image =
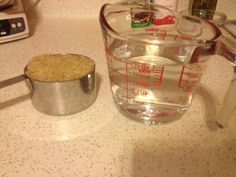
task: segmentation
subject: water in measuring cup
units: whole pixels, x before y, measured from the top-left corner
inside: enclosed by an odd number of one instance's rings
[[[205,65],[198,63],[185,65],[181,62],[158,56],[148,55],[143,55],[145,56],[133,57],[125,60],[116,56],[110,56],[108,64],[110,81],[114,100],[120,111],[127,116],[148,124],[168,122],[180,118],[190,105],[195,91],[199,83]]]

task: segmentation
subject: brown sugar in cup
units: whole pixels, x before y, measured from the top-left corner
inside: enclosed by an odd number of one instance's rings
[[[32,58],[32,59],[27,66],[25,73],[28,77],[34,80],[45,82],[60,82],[78,79],[86,75],[91,72],[94,68],[95,66],[95,62],[91,59],[85,56],[77,54],[43,54],[45,55],[40,55]]]

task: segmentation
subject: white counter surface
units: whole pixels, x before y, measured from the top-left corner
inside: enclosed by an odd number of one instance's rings
[[[220,73],[214,66],[210,69],[214,76],[211,83],[208,78],[203,81],[206,87],[202,87],[198,92],[190,108],[181,120],[164,125],[149,126],[127,119],[118,112],[112,100],[107,72],[105,54],[98,19],[92,18],[81,19],[77,18],[62,19],[58,18],[49,18],[41,20],[30,20],[30,27],[33,31],[30,38],[0,45],[0,81],[23,73],[24,67],[33,56],[43,53],[78,53],[86,55],[96,60],[96,67],[98,86],[98,95],[95,103],[89,108],[79,113],[69,116],[56,117],[44,115],[33,108],[29,97],[29,91],[24,82],[16,84],[0,90],[0,177],[7,177],[113,177],[217,177],[236,177],[236,115],[231,119],[227,128],[223,129],[218,129],[212,121],[216,117],[217,107],[225,92],[223,86],[229,76],[227,66],[221,68]],[[215,64],[224,63],[220,60]]]

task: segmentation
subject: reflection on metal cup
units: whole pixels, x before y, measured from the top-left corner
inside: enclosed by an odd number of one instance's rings
[[[95,70],[89,73],[85,76],[76,80],[60,82],[50,83],[33,80],[31,78],[32,92],[32,103],[35,108],[41,112],[52,115],[65,115],[75,113],[85,109],[91,105],[95,101],[96,97],[95,71]]]

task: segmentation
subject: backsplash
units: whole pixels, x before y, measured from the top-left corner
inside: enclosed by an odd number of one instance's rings
[[[63,0],[49,0],[51,1],[45,0],[22,0],[26,11],[29,17],[41,17],[54,16],[58,17],[65,16],[98,16],[100,8],[104,3],[113,3],[118,1],[116,0],[98,0],[94,1],[90,0],[91,1],[79,0],[71,0],[67,1]],[[236,5],[235,0],[218,0],[217,6],[217,10],[224,12],[227,15],[228,19],[235,19],[236,17]],[[189,0],[179,0],[178,3],[178,11],[184,10],[184,9],[188,8],[189,2]]]

